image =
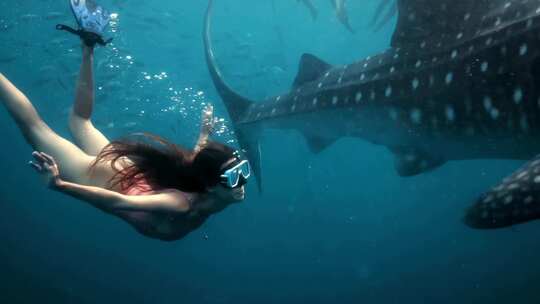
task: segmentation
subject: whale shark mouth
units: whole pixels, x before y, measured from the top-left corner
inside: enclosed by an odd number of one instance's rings
[[[243,97],[226,84],[215,60],[210,37],[210,19],[214,1],[210,0],[205,22],[205,45],[207,64],[213,81],[228,111],[242,150],[251,163],[261,189],[261,148],[258,137],[265,128],[295,129],[302,133],[312,151],[317,154],[342,137],[356,137],[387,147],[395,156],[395,167],[400,176],[410,176],[434,170],[448,161],[470,159],[511,159],[532,160],[497,186],[479,197],[467,212],[463,222],[474,228],[500,228],[540,218],[540,160],[534,156],[540,152],[540,64],[540,0],[398,0],[396,4],[398,14],[396,27],[388,50],[344,66],[334,66],[310,54],[304,54],[300,61],[298,73],[289,92],[258,102]]]

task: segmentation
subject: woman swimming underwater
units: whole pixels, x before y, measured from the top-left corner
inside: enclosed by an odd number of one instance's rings
[[[209,139],[213,124],[213,110],[210,105],[203,112],[202,127],[198,142],[193,150],[184,149],[157,136],[148,134],[137,134],[127,138],[110,142],[91,122],[94,99],[93,66],[93,47],[96,41],[83,37],[82,59],[74,103],[69,119],[69,128],[74,138],[75,144],[59,136],[43,121],[28,98],[0,72],[0,101],[14,119],[26,140],[34,148],[32,167],[46,178],[49,188],[66,194],[124,220],[145,236],[166,241],[178,240],[201,225],[207,218],[234,203],[244,200],[244,185],[250,175],[249,163],[238,156],[232,148]]]

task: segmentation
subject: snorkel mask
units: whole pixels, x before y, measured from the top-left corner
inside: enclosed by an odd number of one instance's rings
[[[236,158],[230,164],[228,163],[225,164],[222,174],[220,176],[220,184],[225,187],[231,189],[237,188],[242,186],[246,184],[251,174],[251,171],[249,163],[247,160],[241,160]]]

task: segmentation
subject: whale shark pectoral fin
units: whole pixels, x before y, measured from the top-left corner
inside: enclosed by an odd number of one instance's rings
[[[300,61],[298,73],[295,79],[293,85],[293,89],[307,83],[315,80],[323,76],[326,72],[332,68],[332,66],[324,61],[313,55],[309,54],[303,54]]]
[[[481,229],[493,229],[506,227],[540,218],[540,154],[532,160],[506,178],[498,185],[480,196],[476,201],[474,205],[467,209],[463,220],[465,224],[472,228]]]
[[[334,143],[337,139],[326,138],[314,136],[306,136],[306,140],[309,148],[312,153],[317,154],[321,152],[327,148]]]
[[[401,147],[399,148],[391,148],[390,150],[394,153],[395,157],[395,166],[396,170],[400,176],[405,177],[417,175],[434,169],[442,165],[447,161],[445,159],[430,154],[415,148],[405,148]]]

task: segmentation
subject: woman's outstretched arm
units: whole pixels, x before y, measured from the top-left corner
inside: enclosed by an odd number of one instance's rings
[[[42,152],[35,152],[32,154],[36,160],[30,163],[33,167],[47,179],[48,185],[51,189],[61,192],[75,198],[86,202],[99,209],[108,213],[115,213],[115,211],[137,211],[185,213],[190,211],[191,206],[184,196],[178,191],[172,191],[150,195],[140,196],[130,196],[106,189],[97,187],[68,182],[60,178],[59,170],[54,158]]]
[[[93,62],[94,54],[93,48],[87,46],[83,44],[82,49],[82,61],[80,69],[79,76],[76,87],[75,98],[73,108],[69,118],[69,127],[77,145],[89,155],[97,155],[110,141],[98,130],[94,126],[91,121],[91,117],[93,112],[95,94],[94,89]]]
[[[99,209],[112,214],[116,211],[135,211],[186,213],[190,210],[190,205],[181,193],[171,192],[139,196],[129,196],[113,191],[98,187],[89,186],[58,180],[53,188],[54,189],[77,199],[84,201]]]

